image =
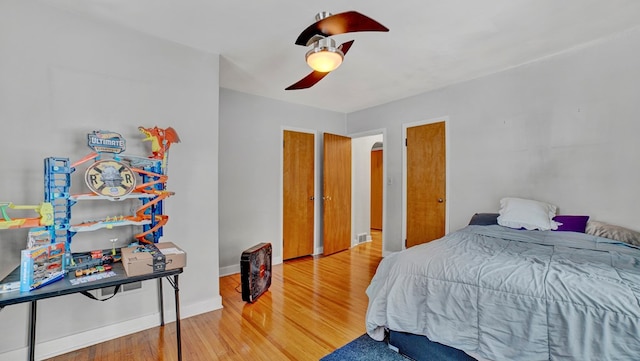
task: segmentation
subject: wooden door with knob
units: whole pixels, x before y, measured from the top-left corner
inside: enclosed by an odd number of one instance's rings
[[[381,149],[371,150],[370,179],[370,229],[382,230],[383,216],[383,150]]]
[[[325,133],[323,139],[323,243],[323,255],[329,255],[350,248],[351,242],[351,174],[352,170],[351,163],[352,155],[351,138],[339,135]]]
[[[285,260],[313,254],[314,246],[314,173],[315,162],[314,141],[315,135],[311,133],[298,132],[285,130],[283,136],[283,259]]]
[[[445,235],[446,197],[446,149],[445,126],[444,121],[407,128],[406,132],[407,176],[407,183],[406,248],[440,238]]]

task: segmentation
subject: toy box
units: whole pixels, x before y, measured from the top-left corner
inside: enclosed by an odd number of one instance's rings
[[[64,278],[64,264],[65,242],[59,242],[27,249],[21,251],[20,282],[20,292],[29,291],[38,288]]]
[[[162,242],[160,243],[147,244],[129,247],[125,247],[121,249],[122,260],[123,266],[128,276],[133,276],[186,267],[186,253],[181,249],[171,242]]]

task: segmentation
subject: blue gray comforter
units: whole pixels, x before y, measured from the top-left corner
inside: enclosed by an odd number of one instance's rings
[[[383,340],[385,328],[427,336],[431,340],[460,349],[475,357],[491,360],[640,360],[640,249],[620,242],[573,232],[523,231],[494,226],[468,226],[441,239],[393,254],[383,259],[367,290],[369,301],[366,319],[367,332],[374,339]]]

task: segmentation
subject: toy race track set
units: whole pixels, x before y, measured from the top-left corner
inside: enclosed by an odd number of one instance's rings
[[[62,278],[68,273],[80,277],[86,277],[96,273],[104,273],[103,277],[108,277],[110,264],[120,260],[120,251],[115,248],[116,239],[110,239],[114,246],[111,250],[102,250],[79,254],[71,254],[71,241],[77,233],[123,226],[142,226],[142,231],[134,235],[134,244],[151,244],[158,243],[163,234],[163,226],[168,222],[168,216],[164,214],[163,201],[175,194],[166,188],[167,179],[168,152],[171,144],[181,141],[172,127],[164,129],[156,127],[151,128],[139,127],[138,129],[151,144],[151,155],[147,157],[124,155],[126,141],[119,133],[101,130],[88,134],[88,146],[94,151],[72,164],[68,158],[51,157],[44,159],[44,201],[38,205],[16,205],[11,202],[0,202],[0,229],[29,228],[27,247],[21,254],[21,265],[20,290],[25,291],[41,287]],[[107,217],[103,219],[83,221],[75,224],[71,223],[73,205],[80,201],[91,200],[121,201],[127,199],[139,199],[141,204],[130,214]],[[87,165],[84,177],[85,182],[91,193],[71,194],[72,176],[80,165]],[[13,218],[8,215],[15,210],[34,210],[38,217]],[[10,285],[2,289],[14,290],[16,285]]]

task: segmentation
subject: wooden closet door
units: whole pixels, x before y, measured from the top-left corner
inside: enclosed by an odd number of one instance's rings
[[[407,203],[406,248],[443,237],[445,233],[446,196],[446,163],[445,122],[439,122],[408,128],[406,141],[407,153]]]
[[[371,204],[370,217],[370,229],[382,230],[383,189],[383,150],[381,149],[371,151],[371,179],[370,200]]]
[[[284,131],[283,171],[283,259],[285,260],[313,254],[314,244],[314,160],[315,156],[314,147],[314,134],[289,131]]]
[[[343,136],[325,133],[323,138],[324,142],[323,151],[323,238],[324,255],[328,255],[350,248],[351,242],[351,161],[352,157],[351,138]]]

